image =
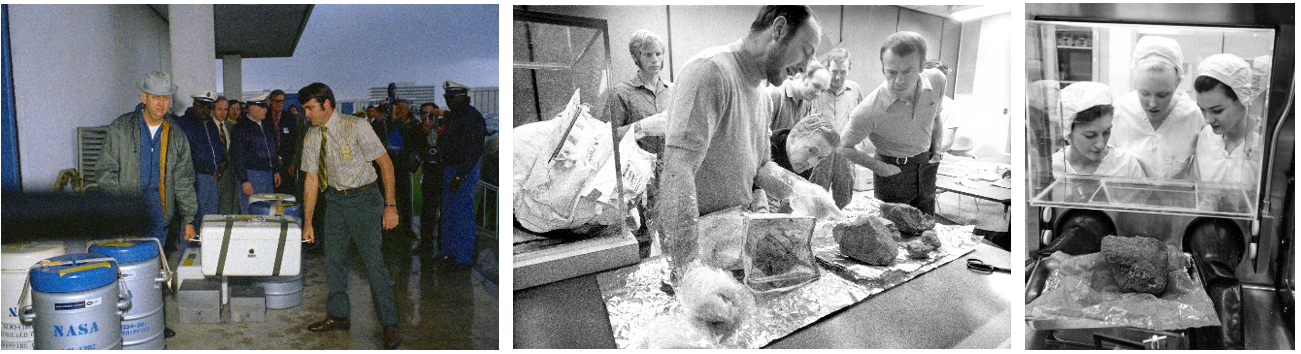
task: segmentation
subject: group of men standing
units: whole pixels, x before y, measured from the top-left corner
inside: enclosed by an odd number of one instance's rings
[[[764,194],[778,200],[790,200],[796,214],[831,215],[850,201],[853,179],[850,162],[870,169],[875,176],[875,197],[885,202],[906,203],[929,213],[934,213],[935,178],[943,147],[943,94],[947,79],[938,69],[925,69],[927,43],[917,32],[895,32],[881,45],[879,55],[886,80],[869,93],[863,92],[855,82],[845,79],[851,64],[848,50],[836,48],[821,61],[812,60],[822,34],[818,18],[809,6],[763,6],[750,28],[750,32],[737,42],[704,50],[684,65],[667,110],[666,148],[664,155],[664,178],[660,179],[659,213],[665,249],[672,262],[674,280],[699,263],[694,261],[697,217],[734,207],[751,205]],[[772,130],[797,125],[801,119],[814,115],[827,116],[840,136],[816,163],[809,181],[774,163],[769,138]]]
[[[466,269],[472,260],[475,233],[473,194],[486,132],[484,117],[470,104],[467,86],[450,80],[443,85],[449,109],[441,123],[413,124],[407,101],[393,102],[393,115],[372,124],[361,118],[336,112],[333,93],[327,85],[316,82],[298,91],[303,117],[285,110],[286,94],[279,89],[241,102],[206,91],[192,96],[193,105],[182,118],[170,115],[171,97],[177,90],[168,73],[150,72],[140,84],[142,104],[112,121],[97,169],[99,190],[120,195],[140,195],[147,205],[151,223],[146,235],[167,243],[169,225],[179,227],[185,241],[196,241],[204,214],[249,214],[249,196],[260,193],[288,193],[303,201],[303,240],[315,242],[318,229],[322,230],[329,293],[326,319],[307,327],[314,332],[348,328],[348,248],[356,244],[370,284],[380,323],[384,327],[383,346],[389,350],[398,347],[397,315],[387,268],[381,253],[381,228],[410,230],[410,173],[423,162],[425,168],[425,205],[442,206],[441,248],[444,258],[454,260],[458,269]],[[433,216],[423,216],[422,248],[432,256]],[[181,251],[189,242],[180,242]]]

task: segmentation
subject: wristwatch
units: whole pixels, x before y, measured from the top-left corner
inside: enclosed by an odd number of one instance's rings
[[[386,207],[393,206],[391,207],[395,207],[398,205],[395,203],[386,203],[385,205]]]

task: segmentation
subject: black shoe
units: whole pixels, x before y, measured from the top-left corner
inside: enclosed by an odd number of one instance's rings
[[[177,333],[173,330],[169,328],[165,327],[164,332],[165,339],[166,338],[171,338],[175,336]]]
[[[398,329],[396,325],[388,326],[384,327],[383,342],[383,348],[390,350],[395,349],[399,346],[400,342],[400,335]]]
[[[339,329],[350,329],[350,323],[349,318],[336,318],[331,316],[327,316],[326,319],[308,326],[308,330],[312,332],[324,332]]]

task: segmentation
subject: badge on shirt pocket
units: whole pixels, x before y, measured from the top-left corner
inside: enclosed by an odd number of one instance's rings
[[[289,129],[286,127],[282,128],[283,135],[284,134],[289,134]]]
[[[346,146],[341,147],[342,157],[344,161],[350,161],[351,159],[351,151],[350,146],[344,145]]]

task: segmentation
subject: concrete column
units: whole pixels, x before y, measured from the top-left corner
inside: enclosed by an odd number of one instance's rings
[[[168,6],[172,73],[174,83],[179,88],[173,99],[172,111],[179,116],[192,104],[191,94],[215,89],[215,42],[214,5],[172,4]]]
[[[229,99],[233,98],[238,100],[243,101],[242,92],[242,56],[238,54],[228,54],[222,56],[223,70],[223,89],[222,94]]]

